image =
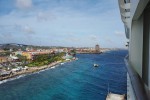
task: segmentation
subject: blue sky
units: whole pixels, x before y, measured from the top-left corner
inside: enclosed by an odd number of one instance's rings
[[[121,48],[125,47],[126,38],[125,37],[123,24],[121,21],[118,4],[117,0],[0,0],[0,43],[18,43],[38,45],[55,46],[59,46],[90,47],[94,47],[96,43],[103,47],[117,48],[115,47]]]

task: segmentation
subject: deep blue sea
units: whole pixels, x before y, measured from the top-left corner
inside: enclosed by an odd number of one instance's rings
[[[0,100],[105,100],[108,90],[108,83],[110,92],[122,94],[126,94],[127,90],[127,85],[126,68],[124,62],[124,58],[127,54],[127,50],[119,50],[117,51],[111,51],[101,54],[77,54],[78,60],[66,63],[63,65],[56,66],[55,68],[47,69],[47,70],[25,76],[18,79],[6,82],[7,83],[0,84]],[[93,67],[94,62],[95,63],[101,65],[98,67]]]

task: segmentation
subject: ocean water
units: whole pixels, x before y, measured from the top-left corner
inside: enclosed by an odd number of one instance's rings
[[[2,84],[0,84],[0,100],[105,100],[106,97],[108,92],[108,86],[110,92],[122,94],[126,94],[127,90],[127,85],[126,68],[124,62],[124,57],[126,56],[127,52],[126,50],[119,50],[117,51],[111,51],[101,54],[78,54],[77,56],[79,59],[75,61],[66,63],[62,65],[57,66],[47,70],[32,74],[21,77],[15,80],[9,81]],[[101,66],[95,68],[93,65],[95,63],[100,65]]]

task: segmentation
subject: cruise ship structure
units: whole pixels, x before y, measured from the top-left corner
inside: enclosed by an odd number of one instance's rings
[[[121,18],[124,25],[126,37],[129,40],[128,45],[128,51],[129,51],[128,55],[125,59],[126,64],[128,73],[127,74],[127,100],[150,100],[150,0],[118,0],[118,4],[119,4]]]

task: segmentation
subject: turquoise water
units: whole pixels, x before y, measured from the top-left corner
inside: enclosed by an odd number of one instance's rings
[[[110,92],[122,94],[126,94],[127,89],[125,88],[127,87],[126,83],[126,70],[124,62],[124,58],[127,53],[128,52],[124,50],[120,50],[118,51],[113,51],[101,54],[79,54],[76,56],[80,59],[79,60],[67,63],[63,64],[65,65],[60,65],[52,69],[50,69],[37,73],[25,76],[15,80],[6,82],[7,83],[0,84],[0,100],[105,100],[107,93],[108,85],[109,83]],[[100,65],[100,67],[95,68],[92,63],[96,63]]]

